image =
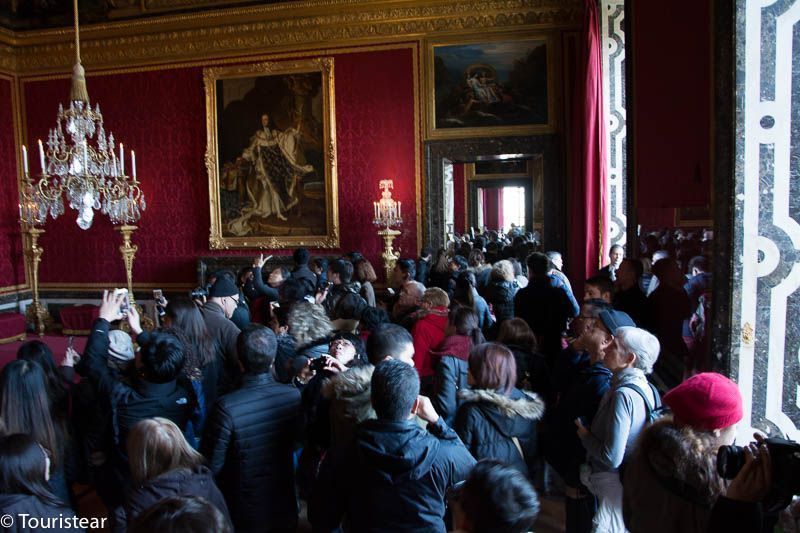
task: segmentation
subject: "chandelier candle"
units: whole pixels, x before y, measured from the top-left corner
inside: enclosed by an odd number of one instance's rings
[[[27,149],[25,145],[22,145],[22,153],[23,167],[24,173],[26,176],[29,174],[28,161]]]
[[[39,138],[38,142],[40,161],[41,170],[43,175],[46,174],[45,159],[43,145],[41,138],[40,140]]]

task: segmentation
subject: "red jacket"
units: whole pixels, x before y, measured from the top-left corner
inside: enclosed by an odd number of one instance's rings
[[[435,307],[416,322],[412,330],[413,341],[415,353],[414,358],[415,367],[419,373],[420,379],[434,375],[434,371],[431,359],[430,351],[439,346],[445,336],[445,329],[448,323],[448,311],[446,307]]]

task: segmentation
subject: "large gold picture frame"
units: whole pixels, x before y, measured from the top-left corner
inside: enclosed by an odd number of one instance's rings
[[[335,129],[334,60],[330,56],[304,60],[264,62],[246,65],[204,68],[207,126],[206,168],[208,173],[211,223],[209,243],[211,249],[248,248],[274,249],[301,246],[316,248],[339,248],[337,172]]]
[[[437,139],[553,133],[557,127],[556,93],[557,89],[554,72],[557,55],[556,43],[550,34],[525,35],[501,33],[500,34],[440,39],[427,42],[426,73],[427,115],[426,132],[429,139]],[[511,118],[510,108],[515,105],[522,111],[533,96],[534,91],[541,97],[536,99],[537,112],[524,120],[517,117]],[[472,92],[492,94],[497,103],[480,102],[481,98],[467,98],[466,94]],[[507,73],[516,64],[520,65],[512,83]],[[536,68],[527,68],[525,63],[532,61]],[[518,91],[512,95],[511,84]],[[520,80],[520,72],[527,77]],[[489,90],[489,84],[493,84],[494,90]],[[463,93],[460,100],[457,93]],[[532,53],[538,47],[538,53]]]

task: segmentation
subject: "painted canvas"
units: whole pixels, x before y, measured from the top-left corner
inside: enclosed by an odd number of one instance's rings
[[[335,194],[335,148],[333,128],[332,60],[311,60],[298,62],[260,64],[255,66],[206,69],[207,104],[210,108],[208,164],[211,186],[211,247],[264,247],[273,248],[302,245],[318,247],[333,246],[338,239]]]
[[[459,135],[469,130],[474,134],[486,134],[485,128],[495,128],[497,133],[516,133],[549,127],[552,119],[549,99],[548,44],[547,39],[529,39],[467,44],[442,44],[432,46],[434,115],[433,132],[449,136],[454,131]]]

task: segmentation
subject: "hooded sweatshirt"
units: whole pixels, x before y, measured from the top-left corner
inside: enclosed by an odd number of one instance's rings
[[[337,528],[343,516],[350,530],[359,532],[398,531],[446,532],[444,521],[446,490],[467,477],[475,461],[455,434],[440,418],[437,424],[429,426],[430,433],[412,421],[368,420],[359,427],[355,442],[338,453],[333,452],[322,468],[309,505],[309,517],[315,531],[329,531]]]

